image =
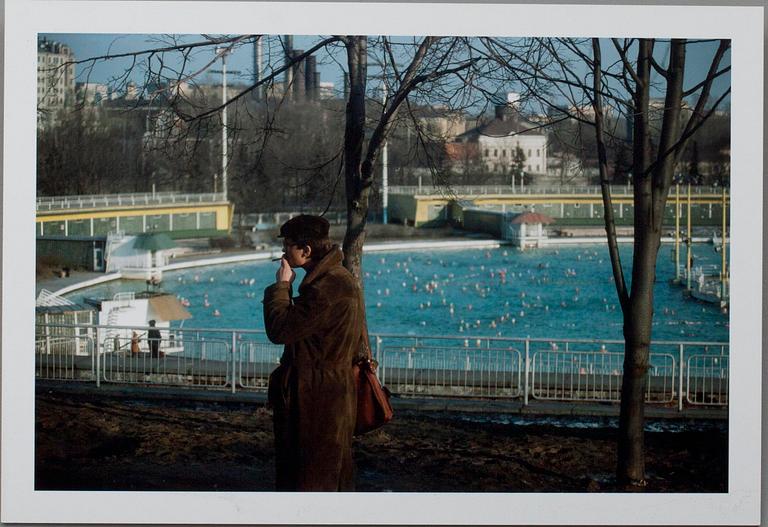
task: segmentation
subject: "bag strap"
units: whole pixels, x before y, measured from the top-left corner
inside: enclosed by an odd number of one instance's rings
[[[367,317],[364,310],[363,315],[362,332],[363,346],[367,360],[372,360],[372,353],[370,347],[370,343],[368,330],[367,325]]]
[[[360,286],[359,292],[359,296],[360,304],[362,311],[362,345],[364,353],[363,358],[368,360],[369,362],[373,360],[372,353],[370,347],[370,343],[368,330],[367,325],[367,315],[365,307],[365,299],[363,291]]]

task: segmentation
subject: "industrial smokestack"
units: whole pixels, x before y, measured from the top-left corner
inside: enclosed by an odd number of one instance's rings
[[[285,96],[289,101],[292,97],[293,89],[292,90],[294,67],[288,67],[285,72],[285,85],[284,92]],[[283,35],[283,48],[284,46],[286,64],[292,60],[293,37],[290,35]]]
[[[305,73],[305,88],[307,100],[317,100],[317,91],[316,78],[317,60],[315,56],[310,56],[306,58]]]
[[[262,80],[263,62],[263,54],[261,37],[254,42],[253,65],[253,83],[256,84]],[[259,86],[252,91],[252,98],[257,101],[261,101],[263,98],[263,86]]]
[[[320,91],[321,77],[320,73],[316,71],[314,74],[313,87],[314,91],[313,92],[313,96],[314,100],[320,100]]]
[[[302,60],[302,61],[294,63],[293,68],[294,72],[293,73],[294,80],[293,87],[294,101],[304,101],[306,97],[306,68],[307,64],[306,60]],[[294,59],[302,54],[305,50],[292,50],[292,56]]]

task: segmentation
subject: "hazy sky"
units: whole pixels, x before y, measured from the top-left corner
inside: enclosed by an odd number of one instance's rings
[[[90,57],[156,48],[167,44],[170,37],[165,35],[115,34],[62,34],[41,34],[46,38],[69,45],[78,60]],[[700,79],[707,71],[716,42],[710,42],[688,46],[686,76],[690,79]],[[244,45],[232,53],[227,60],[228,71],[239,70],[241,74],[228,74],[228,83],[246,83],[250,81],[253,70],[252,46]],[[89,82],[106,83],[112,78],[123,73],[130,64],[130,59],[114,60],[96,63],[90,75]],[[343,78],[340,65],[326,55],[319,55],[318,60],[318,70],[321,74],[321,81],[334,83],[338,91],[343,87]],[[213,57],[213,51],[209,48],[195,52],[192,58],[193,68],[202,66]],[[294,36],[294,49],[306,49],[317,40],[318,36]],[[715,82],[712,97],[718,97],[730,84],[730,74],[725,74]],[[203,73],[197,77],[197,81],[203,83],[220,83],[221,74]],[[617,59],[611,43],[606,40],[603,47],[604,63]],[[205,39],[200,35],[176,35],[182,42],[199,42]],[[143,71],[139,69],[132,74],[131,78],[138,83],[143,82]],[[77,66],[78,83],[86,80],[84,66]],[[729,53],[723,61],[723,65],[730,65]],[[209,69],[220,70],[222,66],[219,62]],[[662,51],[657,58],[662,61],[666,59]],[[342,62],[345,58],[340,54],[339,58]]]
[[[164,35],[110,34],[43,34],[46,38],[69,45],[78,60],[89,57],[130,52],[161,47],[169,43],[169,37]],[[227,71],[241,71],[240,75],[229,73],[228,83],[249,82],[253,71],[253,47],[245,44],[227,57]],[[105,83],[112,78],[123,73],[131,63],[131,59],[117,59],[106,62],[100,62],[94,66],[89,82]],[[334,82],[338,88],[342,86],[343,77],[337,64],[319,64],[318,68],[323,82]],[[201,66],[214,56],[211,47],[195,52],[193,59],[195,64]],[[294,49],[302,49],[318,37],[310,37],[294,36]],[[198,82],[220,83],[221,74],[206,73],[198,78]],[[205,40],[201,35],[175,35],[184,42],[201,42]],[[135,82],[143,81],[143,71],[137,71],[131,76]],[[77,82],[84,82],[86,78],[78,78],[84,67],[79,66]],[[210,69],[221,70],[220,61]]]

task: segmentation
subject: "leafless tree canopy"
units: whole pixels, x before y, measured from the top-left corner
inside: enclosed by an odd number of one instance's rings
[[[605,223],[615,283],[624,318],[625,358],[622,391],[617,474],[618,480],[632,486],[644,485],[644,401],[651,337],[656,262],[660,241],[664,209],[669,191],[689,142],[730,94],[730,87],[712,101],[710,97],[714,81],[731,70],[723,61],[730,47],[730,41],[720,41],[713,53],[708,71],[686,80],[686,53],[689,47],[701,43],[675,39],[664,43],[651,39],[611,39],[610,44],[617,58],[612,61],[605,60],[602,40],[596,39],[531,39],[515,41],[484,39],[488,56],[499,65],[499,72],[521,82],[528,102],[547,110],[550,115],[566,115],[571,121],[592,127],[605,213]],[[627,161],[627,150],[617,150],[618,161],[625,169],[630,165],[634,192],[634,246],[630,287],[627,282],[618,249],[610,190],[608,144],[624,141],[631,146],[631,166]],[[623,137],[609,116],[619,116],[631,125]],[[651,92],[661,93],[664,101],[655,107],[651,100]],[[666,49],[662,58],[654,51],[657,46]],[[684,103],[690,96],[696,100],[689,108]]]
[[[712,97],[714,81],[729,74],[729,41],[626,39],[413,37],[337,35],[316,37],[305,51],[292,49],[285,38],[269,35],[205,36],[191,42],[172,36],[159,37],[152,49],[119,55],[107,53],[75,62],[87,83],[93,66],[101,61],[129,59],[129,67],[111,82],[121,92],[137,70],[144,74],[133,99],[107,109],[68,115],[57,130],[43,130],[39,137],[40,193],[114,192],[112,173],[128,174],[121,182],[137,190],[152,183],[190,190],[222,184],[212,173],[220,150],[223,108],[227,109],[228,164],[231,169],[230,194],[240,210],[301,209],[317,213],[333,208],[346,211],[345,265],[360,280],[366,225],[376,193],[377,163],[384,144],[391,146],[395,177],[408,183],[412,168],[425,169],[447,194],[454,182],[482,182],[490,179],[473,159],[447,161],[444,137],[429,128],[427,116],[437,110],[446,114],[475,115],[480,123],[487,109],[506,102],[506,92],[519,93],[518,111],[532,119],[549,134],[549,148],[559,156],[563,168],[574,158],[592,169],[603,190],[606,229],[615,283],[624,318],[625,354],[617,476],[629,485],[642,485],[645,475],[643,452],[644,391],[648,366],[656,262],[667,195],[676,177],[702,182],[699,165],[707,162],[709,182],[728,183],[729,118],[717,113],[730,95],[730,87]],[[235,85],[222,102],[220,86],[212,90],[201,78],[222,56],[258,42],[266,60],[259,81]],[[619,255],[609,185],[632,182],[634,193],[634,248],[629,281]],[[311,58],[322,64],[334,63],[345,79],[345,89],[334,98],[300,97],[302,67]],[[712,48],[710,69],[688,75],[685,55],[692,45]],[[565,184],[571,177],[564,168],[560,181]],[[200,65],[195,56],[209,57]]]
[[[346,111],[343,91],[337,87],[337,98],[307,102],[290,99],[297,80],[286,76],[300,63],[314,56],[321,64],[333,64],[349,80],[348,36],[316,37],[306,50],[287,54],[285,38],[272,35],[202,35],[196,38],[163,35],[154,37],[145,50],[118,54],[106,53],[76,61],[78,79],[88,85],[94,65],[106,61],[129,60],[124,72],[109,81],[114,92],[125,93],[138,72],[144,80],[136,83],[132,100],[97,113],[97,119],[122,129],[124,143],[140,156],[132,173],[120,175],[134,187],[151,184],[188,190],[221,188],[220,162],[222,115],[221,86],[210,85],[209,71],[220,64],[220,56],[261,43],[265,60],[260,82],[251,82],[252,71],[239,72],[250,80],[231,83],[227,95],[227,121],[229,186],[239,211],[305,206],[309,209],[343,208],[343,134]],[[536,116],[549,137],[548,150],[560,161],[561,183],[583,180],[583,172],[568,172],[570,163],[598,173],[590,86],[592,58],[588,39],[438,38],[395,38],[380,36],[366,38],[366,79],[362,92],[365,102],[365,140],[371,144],[362,160],[374,175],[380,146],[386,142],[390,149],[393,182],[414,183],[419,168],[449,193],[454,183],[506,182],[506,176],[489,172],[473,158],[457,163],[446,158],[443,137],[431,130],[424,113],[431,110],[480,118],[493,106],[505,102],[506,91],[519,91],[521,112]],[[633,115],[629,85],[633,81],[630,55],[634,40],[603,41],[615,49],[613,62],[601,64],[604,107],[604,131],[612,181],[629,181],[628,127]],[[700,140],[717,148],[699,148],[710,158],[700,160],[712,166],[706,177],[722,182],[727,177],[727,130]],[[59,178],[59,191],[97,191],[91,188],[63,183],[80,178]],[[654,111],[648,121],[651,134],[658,134],[662,112]],[[143,114],[144,132],[128,124],[131,112]],[[54,175],[51,157],[41,160],[41,175]],[[695,96],[705,85],[692,83],[684,96]],[[696,140],[712,127],[691,127]],[[677,153],[690,163],[691,146]],[[660,86],[663,76],[656,74],[651,86]],[[715,77],[728,73],[728,66],[714,71]],[[41,136],[41,145],[60,147]],[[374,200],[379,198],[375,184],[371,189]],[[80,111],[87,96],[81,93]],[[109,189],[108,180],[99,185]]]

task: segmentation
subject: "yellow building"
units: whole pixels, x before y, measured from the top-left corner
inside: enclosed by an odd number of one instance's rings
[[[40,197],[37,201],[36,229],[37,237],[104,236],[112,232],[121,232],[125,234],[136,234],[149,231],[164,232],[173,238],[192,238],[226,236],[231,230],[234,205],[224,199],[223,194],[188,194],[173,192],[158,193],[124,194],[84,196]]]
[[[461,225],[463,211],[466,207],[515,212],[534,210],[554,218],[559,226],[578,225],[603,225],[603,203],[599,187],[579,187],[568,190],[553,190],[534,187],[528,188],[524,192],[505,186],[477,186],[463,187],[457,186],[450,189],[438,189],[430,187],[390,187],[388,198],[388,214],[391,221],[416,226],[437,226],[449,223]],[[722,189],[698,187],[691,194],[691,219],[694,226],[719,226],[722,221]],[[632,190],[625,187],[616,187],[611,194],[616,225],[633,225],[633,199]],[[672,188],[665,209],[665,225],[675,226],[675,189]],[[681,194],[679,216],[684,223],[687,216],[686,197]],[[729,206],[730,195],[726,199]]]

